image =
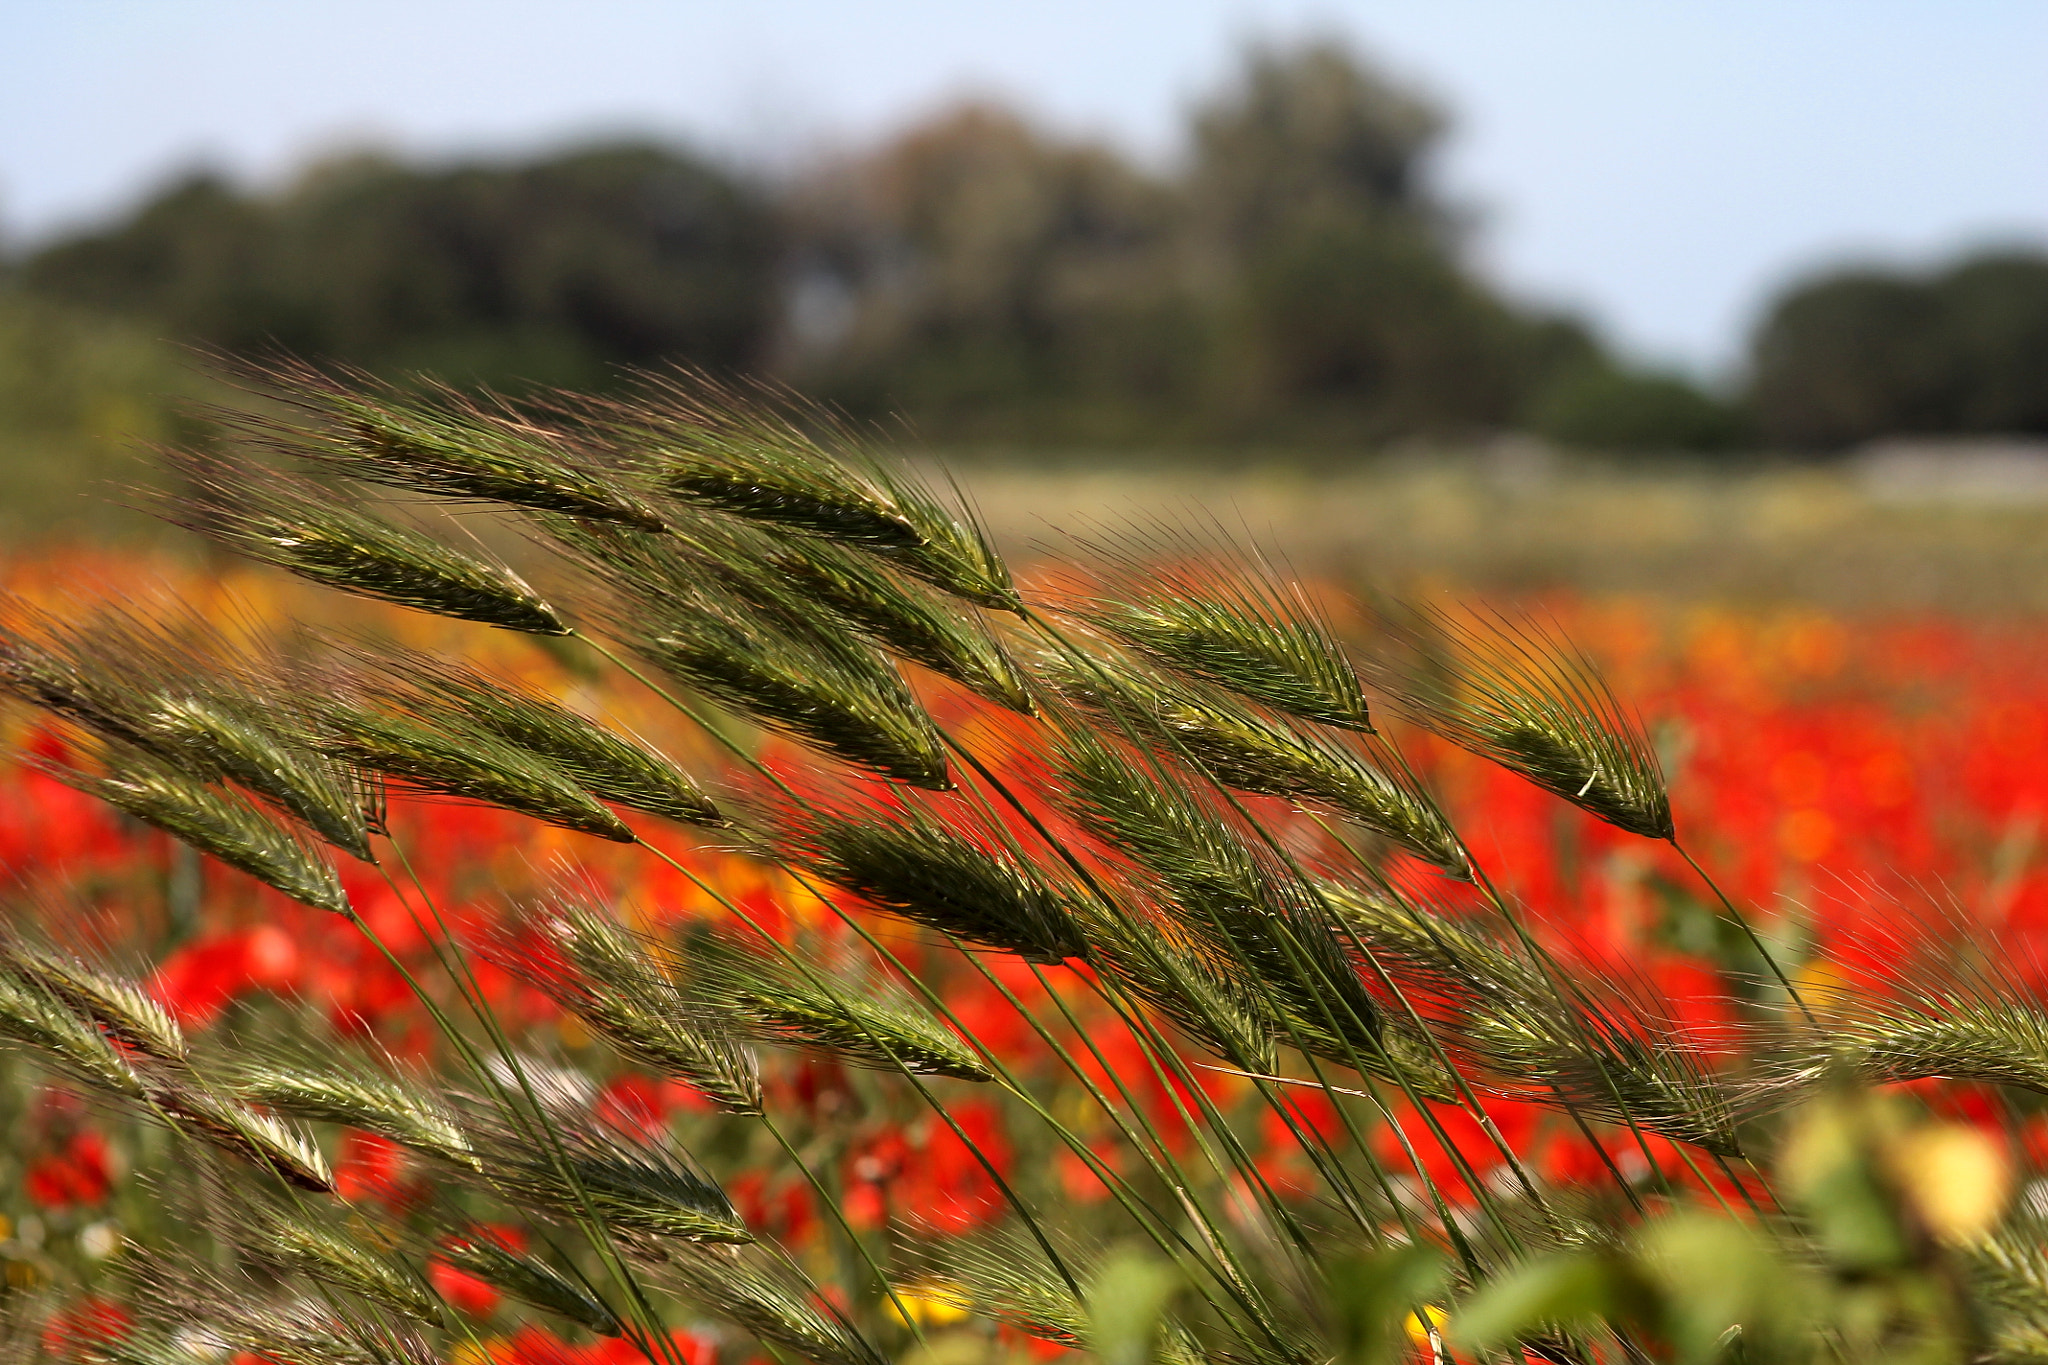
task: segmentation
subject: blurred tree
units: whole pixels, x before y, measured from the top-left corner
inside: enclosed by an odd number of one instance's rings
[[[1396,225],[1338,221],[1297,230],[1255,252],[1245,263],[1239,286],[1246,324],[1232,338],[1249,351],[1243,376],[1263,389],[1255,395],[1264,422],[1323,429],[1333,435],[1370,436],[1499,424],[1517,407],[1516,320],[1421,233]]]
[[[1595,346],[1582,331],[1522,316],[1499,300],[1457,260],[1451,216],[1426,193],[1424,161],[1444,127],[1438,111],[1334,43],[1319,40],[1293,48],[1251,47],[1234,81],[1192,113],[1193,154],[1184,176],[1155,179],[1095,143],[1053,138],[1004,109],[974,103],[938,114],[869,155],[825,168],[790,195],[793,297],[782,354],[784,372],[863,411],[905,410],[929,433],[955,439],[1357,443],[1403,433],[1504,425],[1560,367]]]
[[[629,144],[587,149],[521,166],[470,165],[426,172],[370,155],[320,164],[280,197],[243,197],[213,177],[193,177],[156,198],[124,225],[52,246],[25,262],[21,281],[31,291],[148,319],[178,335],[239,351],[271,343],[382,369],[431,368],[464,380],[602,383],[608,365],[677,357],[719,368],[755,362],[772,320],[777,247],[767,206],[757,193],[700,160],[671,151]]]
[[[2013,252],[1986,253],[1963,261],[1933,282],[1945,319],[1944,331],[1961,375],[1953,418],[1959,430],[1978,432],[2048,433],[2048,255]]]
[[[1176,255],[1177,205],[1173,193],[1098,144],[1049,138],[1006,109],[970,102],[916,125],[869,155],[824,168],[790,195],[795,291],[783,361],[794,376],[861,409],[904,409],[930,430],[977,437],[1128,436],[1189,383],[1187,305]]]
[[[1753,438],[1742,409],[1717,398],[1678,375],[1628,370],[1605,364],[1579,366],[1548,389],[1532,406],[1526,422],[1532,432],[1560,445],[1607,453],[1632,454],[1721,452],[1741,447]]]
[[[29,292],[166,325],[184,337],[235,345],[250,319],[277,315],[279,304],[269,296],[270,280],[263,264],[268,252],[269,226],[264,208],[209,172],[197,172],[175,181],[125,221],[105,232],[63,240],[24,262],[18,281]]]
[[[1607,362],[1587,329],[1506,302],[1462,261],[1456,216],[1431,194],[1427,170],[1446,123],[1434,105],[1333,41],[1247,48],[1238,72],[1190,115],[1190,156],[1175,174],[1146,172],[1097,142],[1049,134],[1006,109],[976,102],[943,111],[873,149],[820,166],[771,195],[689,155],[633,143],[590,148],[527,163],[421,169],[367,154],[323,162],[280,194],[249,195],[206,175],[175,184],[123,223],[46,247],[21,264],[20,287],[39,296],[128,316],[153,329],[243,352],[273,343],[387,372],[426,369],[459,381],[603,386],[615,365],[681,359],[718,369],[765,368],[866,415],[903,411],[931,438],[960,443],[1358,446],[1412,433],[1455,435],[1515,425],[1569,373]]]
[[[1552,348],[1566,335],[1547,322],[1518,314],[1468,271],[1457,256],[1453,215],[1428,192],[1425,163],[1447,126],[1441,112],[1332,41],[1312,41],[1293,49],[1252,46],[1235,81],[1194,112],[1195,156],[1188,186],[1194,238],[1208,278],[1220,285],[1222,370],[1208,390],[1235,403],[1239,424],[1302,438],[1346,441],[1504,425],[1553,377]]]
[[[1833,450],[1892,433],[2048,433],[2048,255],[2001,251],[1969,258],[1929,279],[1867,269],[1835,273],[1791,288],[1770,309],[1752,344],[1750,400],[1763,434],[1774,443],[1797,449]]]
[[[1942,340],[1939,302],[1924,285],[1872,270],[1836,274],[1789,292],[1772,310],[1753,344],[1751,399],[1764,434],[1772,442],[1799,449],[1837,448],[1891,432],[1940,431],[1950,424],[1951,359]]]
[[[1440,226],[1445,218],[1426,193],[1422,163],[1446,130],[1446,117],[1432,104],[1377,72],[1342,44],[1322,38],[1291,49],[1255,44],[1247,49],[1237,79],[1193,112],[1194,158],[1191,191],[1208,231],[1236,252],[1255,252],[1269,241],[1288,238],[1305,225],[1395,219]]]

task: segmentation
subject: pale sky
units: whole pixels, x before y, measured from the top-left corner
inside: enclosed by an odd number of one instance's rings
[[[1438,97],[1457,120],[1437,182],[1478,215],[1477,255],[1491,275],[1520,296],[1579,309],[1640,356],[1725,373],[1768,291],[1800,272],[1844,256],[1919,264],[1983,242],[2048,242],[2048,4],[2040,0],[1076,0],[997,5],[966,0],[152,0],[0,0],[0,228],[16,243],[116,212],[178,168],[206,162],[245,177],[276,177],[319,149],[369,142],[425,157],[531,150],[596,132],[652,131],[731,152],[796,156],[822,145],[854,145],[963,92],[1007,95],[1060,129],[1102,135],[1154,160],[1172,156],[1184,107],[1223,75],[1243,37],[1337,32]]]

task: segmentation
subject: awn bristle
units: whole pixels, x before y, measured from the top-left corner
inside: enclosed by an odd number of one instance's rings
[[[162,765],[139,749],[111,743],[100,746],[104,775],[91,774],[54,763],[39,764],[41,771],[253,876],[300,903],[337,914],[351,913],[347,896],[332,865],[300,839],[274,823],[245,801],[214,791],[202,783]]]
[[[260,389],[311,418],[310,426],[227,413],[233,429],[248,440],[329,474],[435,497],[492,502],[661,531],[665,520],[645,496],[631,486],[629,471],[607,467],[568,432],[549,429],[495,395],[468,396],[439,383],[410,391],[355,371],[334,379],[305,364],[289,361],[256,368],[250,375]]]
[[[807,871],[887,912],[965,941],[1018,954],[1029,961],[1050,964],[1087,955],[1087,948],[1072,915],[1073,897],[1033,867],[957,833],[921,806],[902,803],[870,808],[856,816],[815,807],[782,815],[770,841],[778,859]]]
[[[1579,649],[1533,622],[1494,618],[1463,624],[1438,611],[1414,608],[1406,621],[1387,621],[1387,634],[1416,657],[1398,662],[1383,657],[1375,666],[1375,677],[1408,719],[1453,743],[1513,771],[1612,825],[1647,838],[1669,840],[1675,835],[1670,800],[1659,758],[1637,719],[1623,710],[1593,661]]]
[[[1143,743],[1162,732],[1174,752],[1198,765],[1210,779],[1238,791],[1279,797],[1336,813],[1397,844],[1455,878],[1470,878],[1470,858],[1449,819],[1381,741],[1366,737],[1378,763],[1367,764],[1347,748],[1292,726],[1264,719],[1216,695],[1127,663],[1093,656],[1081,662],[1055,655],[1039,661],[1039,672],[1061,696]]]
[[[569,635],[571,628],[517,573],[479,553],[462,553],[420,532],[354,509],[338,490],[270,470],[249,470],[198,454],[182,453],[172,458],[192,492],[160,499],[165,517],[247,556],[334,589],[434,614],[540,635]]]

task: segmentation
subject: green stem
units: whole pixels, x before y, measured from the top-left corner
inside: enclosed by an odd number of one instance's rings
[[[570,1163],[517,1054],[479,987],[432,897],[398,841],[387,833],[387,840],[449,947],[446,952],[408,904],[408,911],[448,978],[487,1032],[520,1088],[526,1104],[513,1104],[496,1076],[394,952],[359,917],[354,921],[404,979],[478,1077],[497,1097],[502,1110],[520,1129],[536,1133],[558,1175],[568,1185],[579,1206],[577,1222],[608,1271],[623,1288],[649,1336],[662,1344],[662,1355],[674,1365],[683,1365],[650,1299],[615,1244],[609,1226],[597,1212],[585,1186]],[[406,899],[387,870],[380,869],[402,905]]]
[[[1800,1011],[1809,1026],[1817,1026],[1818,1021],[1751,923],[1700,864],[1679,842],[1674,834],[1669,841],[1672,847],[1714,895],[1731,921],[1736,924],[1765,963],[1789,998]]]

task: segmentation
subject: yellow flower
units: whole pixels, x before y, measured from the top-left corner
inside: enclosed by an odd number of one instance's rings
[[[1920,1126],[1899,1137],[1889,1155],[1902,1190],[1928,1232],[1948,1244],[1965,1244],[1979,1239],[1996,1225],[2010,1196],[2013,1179],[2011,1156],[2004,1141],[1971,1124],[1937,1123]]]
[[[1419,1348],[1435,1349],[1435,1338],[1440,1338],[1446,1330],[1448,1316],[1443,1308],[1433,1305],[1427,1305],[1417,1311],[1409,1313],[1404,1320],[1404,1329],[1411,1342]]]
[[[900,1312],[895,1302],[890,1305],[891,1314],[901,1321],[906,1313],[909,1320],[921,1325],[944,1326],[969,1316],[971,1296],[964,1286],[944,1281],[928,1281],[912,1286],[899,1286],[894,1294],[901,1307]]]
[[[455,1344],[449,1355],[450,1365],[491,1365],[496,1357],[496,1349],[501,1343],[500,1338],[488,1337],[479,1339],[473,1337]]]

